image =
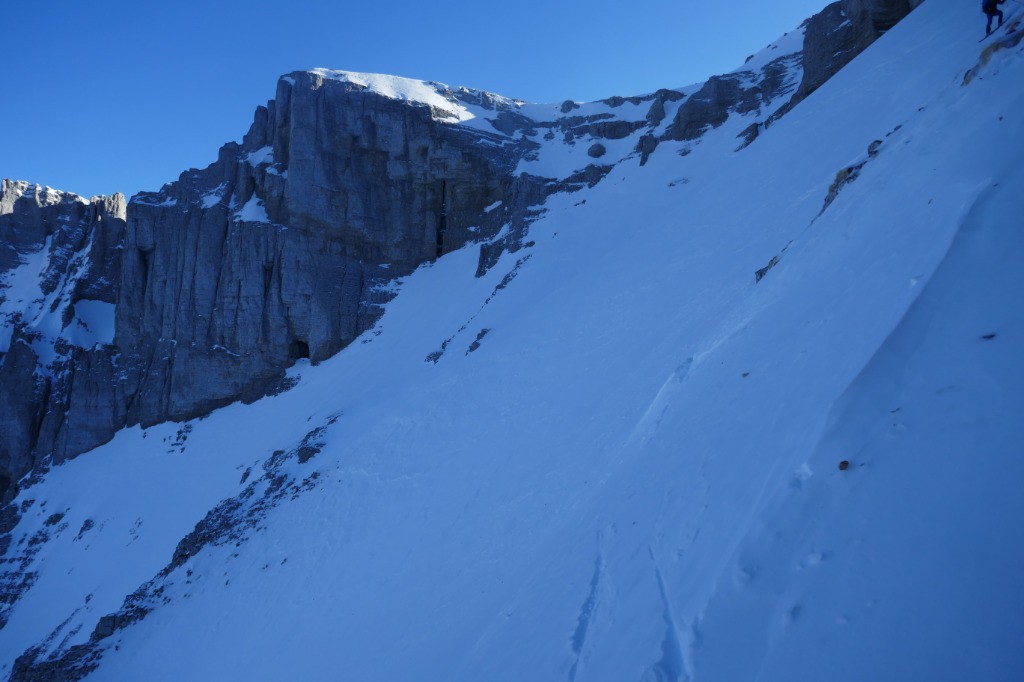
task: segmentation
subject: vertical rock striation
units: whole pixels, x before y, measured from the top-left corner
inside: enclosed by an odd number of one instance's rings
[[[11,496],[13,483],[37,463],[33,452],[40,439],[49,447],[44,427],[50,407],[66,400],[64,379],[78,367],[90,365],[91,348],[109,343],[121,269],[120,246],[125,233],[126,205],[124,195],[86,198],[26,183],[3,180],[0,186],[0,499]],[[93,427],[83,424],[83,442],[95,444],[87,433]]]
[[[522,149],[506,135],[457,124],[462,99],[497,116],[508,103],[485,93],[437,87],[440,106],[388,96],[342,73],[319,71],[294,73],[279,79],[276,98],[256,111],[253,124],[241,143],[225,144],[209,168],[189,170],[157,192],[139,193],[125,208],[124,197],[86,201],[78,197],[4,181],[0,263],[7,271],[26,267],[27,255],[49,248],[39,305],[45,304],[73,255],[85,249],[87,267],[79,273],[67,305],[85,297],[116,305],[112,340],[80,348],[55,337],[59,359],[41,357],[31,326],[11,317],[11,347],[0,367],[0,396],[5,404],[0,452],[5,497],[11,497],[10,484],[45,458],[58,462],[105,442],[122,426],[192,418],[239,399],[252,400],[280,387],[284,371],[301,357],[316,361],[330,357],[374,323],[389,295],[382,285],[471,240],[495,235],[510,213],[483,209],[515,194],[513,171]],[[115,201],[118,230],[96,229],[108,225]]]
[[[272,387],[295,359],[325,360],[374,323],[384,297],[380,284],[467,242],[488,205],[506,196],[512,174],[502,147],[471,129],[449,124],[427,105],[415,106],[315,72],[301,72],[280,79],[275,100],[257,110],[254,123],[242,143],[223,146],[216,162],[202,171],[189,171],[159,192],[139,194],[131,203],[117,320],[117,343],[126,357],[127,424],[191,418],[234,400],[258,397]]]

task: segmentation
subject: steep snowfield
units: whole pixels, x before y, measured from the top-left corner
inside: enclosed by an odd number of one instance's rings
[[[643,167],[626,161],[590,190],[554,196],[529,233],[536,246],[508,255],[483,278],[475,279],[476,249],[455,252],[405,278],[377,328],[328,362],[296,367],[297,387],[249,406],[233,405],[196,422],[122,431],[111,443],[52,470],[19,498],[25,510],[10,552],[37,574],[0,633],[3,673],[23,651],[40,644],[55,657],[80,643],[140,585],[148,616],[102,640],[103,658],[89,679],[616,680],[1016,680],[1024,677],[1024,593],[1015,570],[1024,563],[1022,360],[1024,61],[1021,45],[997,53],[966,87],[962,77],[979,59],[977,9],[954,0],[929,0],[803,103],[737,154],[735,135],[749,123],[735,116],[682,157],[665,142]],[[237,531],[171,560],[179,541],[219,502]],[[864,162],[857,178],[819,215],[837,171]],[[780,257],[759,283],[753,274]]]

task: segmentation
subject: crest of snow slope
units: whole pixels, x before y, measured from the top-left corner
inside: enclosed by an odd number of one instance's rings
[[[616,163],[636,155],[637,142],[643,134],[652,133],[660,136],[672,121],[676,111],[686,98],[697,92],[703,84],[675,88],[685,99],[665,102],[665,117],[658,126],[641,128],[620,139],[610,139],[589,134],[566,141],[559,127],[560,123],[571,120],[643,122],[651,106],[652,96],[632,98],[614,98],[592,102],[574,102],[568,111],[562,111],[563,103],[530,103],[478,90],[450,87],[444,84],[388,75],[339,71],[320,68],[311,71],[321,77],[353,84],[389,98],[430,106],[435,113],[435,118],[493,135],[509,136],[493,124],[503,113],[512,112],[536,124],[536,129],[518,131],[511,137],[525,136],[539,147],[520,162],[515,172],[554,178],[566,178],[596,162],[587,152],[593,144],[599,142],[607,149],[599,164]],[[762,69],[774,60],[799,55],[803,46],[804,31],[799,27],[755,54],[731,75],[746,76],[746,86],[756,86],[763,77]],[[747,122],[736,130],[741,130],[753,120],[763,120],[787,101],[789,96],[766,101],[762,109],[747,116],[733,115],[733,125],[742,120]],[[788,95],[799,83],[802,73],[797,59],[789,67],[783,90]],[[731,137],[722,136],[724,144],[735,144],[735,132]]]
[[[465,121],[473,118],[473,114],[464,106],[446,97],[441,93],[448,90],[446,85],[389,75],[352,72],[318,68],[311,71],[324,78],[353,84],[389,98],[428,105],[456,121]]]
[[[149,616],[99,644],[106,653],[90,679],[208,679],[711,680],[1020,679],[1024,602],[1015,569],[1024,558],[1020,403],[1024,236],[1019,229],[1024,136],[1024,56],[1019,49],[998,54],[968,88],[960,84],[981,50],[968,32],[977,10],[950,0],[930,0],[741,153],[735,154],[732,119],[684,158],[661,148],[643,169],[623,163],[593,189],[551,198],[548,213],[530,228],[536,246],[504,258],[485,278],[472,278],[477,254],[465,248],[407,277],[373,335],[317,367],[298,367],[295,389],[249,406],[233,405],[195,423],[122,431],[111,443],[51,471],[17,500],[26,508],[13,542],[22,547],[59,512],[30,567],[39,574],[0,633],[4,670],[31,645],[56,654],[86,640],[98,620],[169,563],[176,545],[218,501],[241,494],[243,474],[323,425],[323,449],[305,463],[289,460],[286,471],[315,485],[269,510],[245,542],[207,546],[160,580],[164,589]],[[875,139],[884,140],[878,154],[816,220],[836,171],[862,160]],[[778,263],[759,284],[752,273],[785,249]],[[422,360],[451,338],[436,365]]]
[[[683,97],[677,101],[664,102],[665,116],[658,125],[641,127],[621,139],[612,139],[587,135],[566,142],[561,135],[537,135],[533,140],[539,144],[539,150],[520,161],[515,172],[557,178],[566,178],[592,164],[615,164],[636,156],[639,139],[647,133],[660,138],[672,122],[679,107],[703,87],[701,83],[674,89]],[[737,145],[736,136],[753,121],[764,121],[787,101],[801,79],[802,68],[798,57],[803,47],[803,29],[795,29],[766,47],[730,75],[744,77],[744,87],[755,87],[764,77],[762,70],[771,61],[788,57],[794,58],[787,68],[780,96],[762,102],[759,108],[742,116],[732,111],[723,131],[706,136],[699,143],[708,146],[705,153],[718,154],[732,151]],[[517,112],[537,122],[546,122],[548,127],[556,129],[558,122],[580,117],[604,117],[608,120],[644,122],[653,100],[649,97],[616,99],[576,104],[576,108],[564,113],[560,104],[541,104],[523,103]],[[587,152],[595,142],[606,148],[606,155],[595,161]],[[493,117],[493,112],[480,112],[481,118]]]

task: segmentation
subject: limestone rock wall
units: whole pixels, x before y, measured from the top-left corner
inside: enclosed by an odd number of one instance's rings
[[[501,150],[482,142],[478,135],[434,119],[429,106],[414,106],[304,71],[280,79],[275,100],[257,110],[253,125],[241,144],[225,145],[216,163],[201,171],[189,171],[157,193],[142,194],[132,199],[117,314],[116,344],[128,355],[128,424],[191,418],[239,398],[253,398],[272,388],[284,369],[300,357],[323,361],[341,349],[376,321],[380,284],[467,242],[488,205],[504,197],[512,178]]]
[[[330,357],[375,322],[388,295],[382,285],[447,252],[499,231],[507,212],[485,213],[484,208],[514,193],[512,173],[520,153],[517,146],[451,122],[429,106],[394,99],[310,71],[281,77],[275,99],[257,111],[243,142],[226,144],[209,168],[189,170],[159,191],[140,193],[126,206],[120,196],[118,231],[98,229],[113,200],[98,198],[91,203],[66,195],[32,203],[5,190],[0,228],[0,267],[17,268],[27,254],[51,243],[46,281],[55,281],[85,240],[91,243],[90,256],[72,295],[116,303],[113,343],[82,348],[65,344],[61,358],[41,380],[37,369],[43,361],[20,326],[13,331],[14,349],[0,365],[0,397],[9,407],[0,418],[0,470],[6,488],[45,457],[56,463],[103,443],[122,426],[192,418],[239,399],[252,400],[280,387],[284,370],[302,357],[317,361]]]
[[[924,0],[841,0],[831,4],[808,20],[803,55],[804,77],[793,103],[797,103],[813,92],[871,44],[881,35],[895,25]]]
[[[117,299],[121,268],[121,248],[126,228],[126,202],[123,194],[89,199],[28,183],[3,180],[0,186],[0,382],[0,499],[10,495],[12,483],[33,468],[37,460],[35,449],[41,438],[48,445],[44,427],[53,406],[68,398],[62,390],[68,373],[73,373],[90,351],[80,345],[103,335],[103,329],[88,329],[87,324],[101,325],[95,315],[83,319],[76,306],[90,304],[112,309]],[[73,437],[92,443],[87,433],[92,427],[86,426]],[[88,410],[82,414],[92,420],[93,416]]]

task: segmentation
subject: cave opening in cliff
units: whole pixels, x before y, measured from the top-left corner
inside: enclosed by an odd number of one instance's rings
[[[269,299],[273,277],[273,263],[264,263],[263,268],[263,288],[264,302]]]
[[[436,232],[436,257],[440,257],[443,253],[444,240],[444,236],[447,226],[447,217],[446,212],[447,198],[447,185],[446,181],[441,181],[441,203],[438,220],[438,224]]]
[[[138,249],[142,288],[142,292],[144,293],[147,287],[148,283],[150,264],[150,255],[148,251],[141,248]]]
[[[310,351],[308,343],[299,339],[292,339],[289,346],[289,357],[294,360],[310,358]]]

